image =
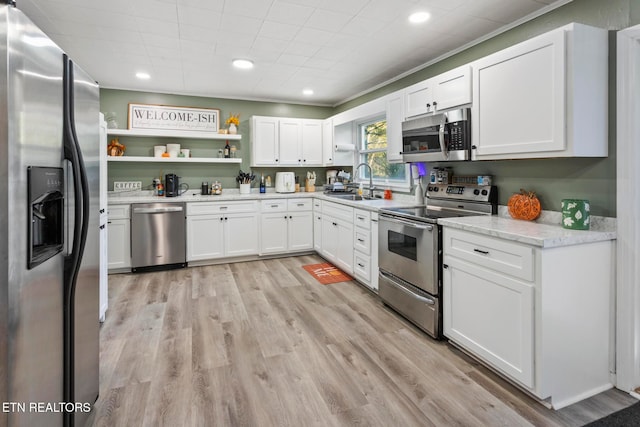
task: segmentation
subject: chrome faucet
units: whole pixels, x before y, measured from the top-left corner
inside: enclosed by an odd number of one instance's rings
[[[373,194],[374,189],[372,181],[372,170],[371,166],[364,162],[359,164],[356,168],[353,175],[357,176],[358,171],[360,167],[364,165],[365,166],[369,168],[369,188],[370,198],[374,199],[374,192]]]

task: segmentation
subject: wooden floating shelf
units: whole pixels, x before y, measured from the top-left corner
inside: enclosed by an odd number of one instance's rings
[[[143,137],[157,137],[180,138],[203,139],[230,140],[240,140],[242,135],[236,134],[221,134],[208,132],[188,131],[173,131],[151,130],[138,130],[116,129],[107,129],[107,134],[111,136]]]
[[[204,158],[168,157],[170,158],[162,157],[129,156],[108,156],[107,159],[110,162],[144,162],[167,163],[219,163],[238,164],[242,162],[242,158]]]

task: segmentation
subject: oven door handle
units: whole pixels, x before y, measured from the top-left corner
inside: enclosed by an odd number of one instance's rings
[[[422,225],[416,224],[412,222],[399,219],[386,216],[381,217],[382,220],[394,223],[396,223],[412,227],[418,229],[430,231],[434,230],[433,229],[433,225]]]
[[[384,278],[389,281],[395,286],[403,292],[407,294],[412,298],[429,305],[435,305],[435,300],[421,296],[412,291],[403,284],[401,283],[395,278],[389,275],[382,271],[379,271],[380,275]]]
[[[441,149],[443,155],[445,159],[449,159],[449,151],[447,145],[446,147],[445,138],[445,129],[448,119],[447,115],[446,113],[442,113],[442,117],[441,121],[439,125],[439,142]]]

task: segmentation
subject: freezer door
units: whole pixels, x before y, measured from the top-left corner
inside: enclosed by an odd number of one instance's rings
[[[31,217],[27,197],[27,171],[29,166],[58,168],[62,167],[62,51],[20,12],[13,7],[1,6],[0,14],[0,178],[9,191],[4,191],[0,201],[0,274],[0,365],[0,399],[4,402],[61,402],[63,395],[63,319],[62,315],[63,277],[63,253],[59,253],[28,270],[27,265],[28,226]],[[0,413],[0,425],[49,426],[61,425],[63,416],[59,413],[26,412]]]
[[[73,317],[74,323],[74,370],[72,379],[74,386],[74,401],[84,403],[94,403],[98,396],[99,356],[99,281],[100,247],[99,240],[100,202],[99,198],[100,186],[100,161],[99,148],[100,144],[99,101],[99,88],[96,82],[78,66],[74,64],[74,96],[73,103],[76,134],[86,170],[90,202],[90,210],[87,239],[76,283],[74,311]],[[84,425],[89,413],[75,412],[75,425]],[[69,206],[70,225],[75,219],[73,206]],[[72,182],[69,187],[69,192],[73,187]],[[68,229],[73,232],[71,225]]]

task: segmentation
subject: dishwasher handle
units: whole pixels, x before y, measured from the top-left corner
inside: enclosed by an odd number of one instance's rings
[[[133,209],[133,214],[153,214],[157,213],[178,212],[183,212],[183,206],[171,206],[169,207],[159,207],[151,208],[137,207]]]

